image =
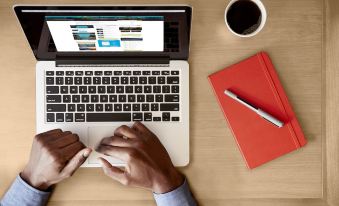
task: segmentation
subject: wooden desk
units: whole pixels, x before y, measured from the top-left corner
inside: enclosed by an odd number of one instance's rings
[[[191,162],[189,166],[180,170],[188,176],[193,191],[201,205],[225,206],[230,205],[294,205],[339,205],[339,177],[338,173],[339,145],[338,137],[339,131],[336,127],[339,111],[337,105],[339,101],[338,84],[339,77],[336,59],[339,53],[338,39],[339,31],[339,3],[333,0],[262,0],[268,11],[268,20],[264,29],[256,37],[245,39],[234,37],[226,28],[223,18],[224,10],[229,0],[194,1],[184,0],[137,1],[77,0],[70,1],[64,0],[53,1],[39,0],[2,0],[0,4],[0,35],[1,39],[0,50],[0,92],[1,96],[0,107],[1,142],[0,147],[0,194],[4,193],[15,177],[26,164],[35,128],[35,60],[11,8],[13,4],[26,3],[94,3],[98,4],[155,3],[185,3],[193,6],[193,21],[190,58],[191,126]],[[207,80],[209,74],[245,58],[263,49],[269,53],[309,142],[305,148],[282,157],[252,171],[247,169],[233,138],[227,126]],[[106,177],[100,169],[85,169],[80,170],[70,179],[58,185],[51,199],[51,206],[81,205],[114,206],[154,205],[151,193],[140,189],[123,187]]]

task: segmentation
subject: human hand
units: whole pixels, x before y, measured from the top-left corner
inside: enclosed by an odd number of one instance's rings
[[[33,141],[30,158],[28,164],[20,175],[25,181],[33,187],[40,190],[47,190],[50,186],[59,182],[71,176],[83,163],[87,158],[91,152],[91,148],[85,148],[84,144],[80,142],[77,134],[73,134],[70,132],[63,132],[60,128],[36,135]]]
[[[183,175],[178,172],[173,165],[167,152],[155,134],[154,134],[140,122],[136,122],[131,128],[125,125],[118,128],[114,131],[114,136],[105,138],[101,142],[96,150],[101,153],[121,160],[126,163],[125,170],[112,166],[108,161],[103,158],[99,158],[102,164],[103,169],[106,175],[119,182],[125,185],[141,187],[151,190],[156,193],[166,193],[180,186],[184,181]]]

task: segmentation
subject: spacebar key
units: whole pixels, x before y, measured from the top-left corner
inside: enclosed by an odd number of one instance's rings
[[[131,113],[87,113],[86,116],[87,122],[126,122],[131,121]]]

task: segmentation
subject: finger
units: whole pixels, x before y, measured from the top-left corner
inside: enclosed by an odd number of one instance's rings
[[[62,130],[60,129],[55,129],[41,133],[37,134],[37,136],[43,136],[52,134],[61,133],[62,133]]]
[[[79,142],[76,142],[60,149],[60,153],[64,156],[66,160],[69,160],[76,154],[85,147],[83,143],[78,141]]]
[[[115,130],[114,135],[117,136],[131,138],[137,138],[138,136],[138,134],[134,130],[129,127],[125,125],[123,125],[119,127]]]
[[[99,145],[96,149],[96,151],[105,155],[114,157],[125,162],[126,162],[129,160],[132,149],[127,147],[120,147],[104,145]]]
[[[109,137],[103,138],[100,144],[105,145],[111,146],[124,147],[131,147],[132,145],[131,141],[129,139],[125,139],[121,137],[115,136],[111,136],[113,137]]]
[[[76,134],[69,133],[71,134],[67,134],[59,137],[54,140],[53,143],[56,147],[60,148],[65,147],[78,141],[79,141],[79,136]]]
[[[124,171],[117,167],[112,166],[108,161],[103,158],[99,157],[101,158],[98,158],[102,166],[103,170],[106,175],[119,182],[122,184],[126,185],[128,181],[127,176]]]
[[[148,134],[147,137],[156,137],[156,135],[143,124],[140,122],[138,121],[134,123],[132,127],[132,128],[141,133]]]
[[[71,159],[61,172],[62,176],[64,176],[68,177],[72,175],[85,161],[92,151],[90,148],[85,148],[77,152],[75,156]]]

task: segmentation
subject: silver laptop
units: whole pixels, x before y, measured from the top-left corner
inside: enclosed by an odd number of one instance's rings
[[[14,6],[15,11],[32,50],[37,60],[36,69],[36,117],[38,133],[57,128],[67,131],[71,131],[78,134],[82,142],[89,147],[95,148],[103,137],[112,136],[115,129],[123,124],[130,126],[136,121],[141,121],[157,135],[169,153],[175,166],[186,166],[189,162],[189,67],[188,62],[191,20],[191,8],[187,6],[73,6]],[[124,163],[112,158],[93,152],[83,166],[88,167],[99,167],[97,157],[102,156],[109,160],[113,165],[123,165]]]

